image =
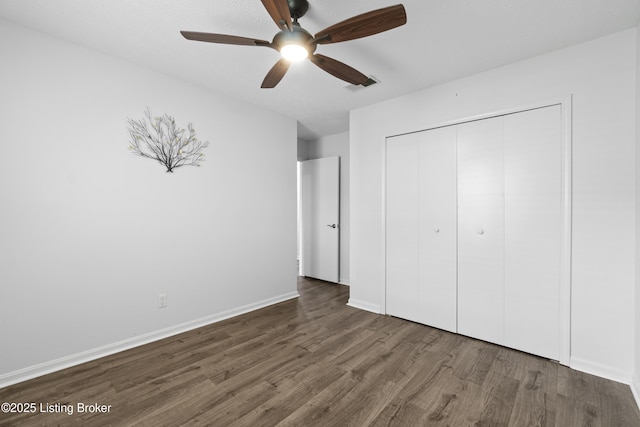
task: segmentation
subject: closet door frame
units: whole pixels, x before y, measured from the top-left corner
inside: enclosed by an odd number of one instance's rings
[[[559,295],[560,311],[559,315],[560,323],[560,358],[559,363],[566,366],[570,366],[571,347],[571,272],[572,210],[572,169],[572,95],[561,98],[557,98],[526,105],[458,119],[446,122],[432,124],[420,129],[414,129],[384,137],[381,142],[382,148],[382,224],[383,236],[381,250],[385,261],[382,266],[383,276],[381,281],[380,298],[381,303],[380,308],[381,313],[387,314],[386,303],[386,213],[387,203],[386,196],[387,190],[386,186],[387,138],[450,126],[542,108],[558,105],[561,105],[562,147],[562,227],[560,268],[561,272]]]

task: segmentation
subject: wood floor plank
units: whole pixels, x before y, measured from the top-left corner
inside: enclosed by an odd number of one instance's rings
[[[474,425],[481,426],[493,426],[508,425],[519,386],[520,382],[516,379],[495,373],[489,373],[486,378],[482,386],[482,391],[480,399],[484,400],[484,404],[481,412],[477,420],[473,420]],[[471,414],[467,417],[474,417]]]
[[[369,425],[385,407],[389,405],[399,393],[423,367],[425,360],[426,343],[413,343],[409,340],[400,342],[390,350],[399,355],[395,362],[390,362],[376,379],[378,386],[366,389],[356,407],[349,409],[349,418],[345,420],[349,425]],[[361,372],[356,369],[352,373],[356,372],[358,377],[364,379],[365,372]],[[389,343],[380,343],[384,345]]]
[[[392,317],[378,315],[346,306],[349,287],[301,277],[297,285],[300,297],[175,336],[5,388],[0,390],[0,402],[29,402],[75,409],[72,415],[61,410],[35,413],[0,413],[0,426],[48,426],[52,425],[113,426],[203,425],[244,427],[271,426],[485,426],[640,426],[640,413],[628,386],[579,372],[535,356]],[[77,412],[77,405],[95,403],[111,406],[108,412]]]
[[[426,407],[425,419],[428,424],[435,426],[443,426],[464,425],[468,424],[468,417],[474,407],[473,402],[477,403],[479,408],[481,402],[477,399],[481,394],[481,389],[477,384],[468,381],[462,380],[448,372],[444,372],[435,384],[434,389],[428,389],[420,395],[421,405]]]
[[[359,357],[350,359],[342,364],[348,371],[337,381],[309,400],[298,410],[282,421],[282,425],[337,425],[343,423],[351,425],[367,425],[366,417],[375,417],[392,397],[385,400],[385,389],[389,381],[397,381],[397,373],[412,356],[407,344],[398,343],[393,349],[388,349],[380,342],[375,342],[372,346],[367,345],[360,348],[358,352]],[[385,404],[374,404],[379,399],[383,400]]]
[[[555,395],[547,393],[541,388],[531,388],[527,382],[521,382],[513,405],[513,410],[509,422],[511,425],[534,426],[556,426],[556,402]]]
[[[601,427],[609,427],[601,423],[601,415],[598,407],[583,401],[571,399],[559,393],[556,398],[556,426],[578,426]]]
[[[452,362],[454,368],[454,372],[459,378],[479,384],[483,384],[489,371],[494,363],[500,348],[496,345],[477,340],[468,340],[460,344],[455,351],[456,357]]]
[[[423,421],[423,418],[425,414],[423,409],[416,406],[401,399],[396,399],[388,404],[375,418],[370,425],[373,427],[400,427],[426,425]]]
[[[501,351],[502,360],[508,360],[512,368],[511,373],[520,383],[509,424],[527,426],[556,426],[556,400],[558,377],[558,363],[527,354],[505,349]]]
[[[573,370],[564,366],[559,366],[558,371],[558,393],[573,400],[587,403],[595,407],[598,405],[598,396],[596,388],[596,377],[579,371]]]
[[[194,393],[193,397],[181,402],[177,402],[173,405],[164,407],[160,410],[140,420],[137,424],[152,427],[166,425],[181,426],[202,424],[228,426],[232,421],[240,418],[252,408],[275,396],[276,390],[274,386],[265,381],[259,381],[252,384],[252,388],[246,388],[228,398],[216,399],[211,395],[211,387],[204,387],[200,393]],[[216,394],[218,398],[231,391],[224,390]],[[225,389],[219,386],[216,388]]]
[[[239,427],[248,426],[266,426],[275,425],[288,417],[307,402],[310,396],[316,395],[345,375],[344,371],[337,369],[327,369],[327,364],[317,363],[308,366],[305,370],[301,371],[281,382],[276,384],[270,383],[276,387],[277,394],[252,410],[230,425]]]
[[[602,425],[630,426],[640,426],[640,413],[627,411],[626,408],[634,405],[634,399],[628,392],[628,386],[600,378],[594,378],[595,384],[595,388],[598,398],[598,406],[600,410]]]

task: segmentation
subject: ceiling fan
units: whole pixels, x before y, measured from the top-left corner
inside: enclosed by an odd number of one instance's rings
[[[261,88],[274,88],[285,75],[291,62],[301,61],[307,58],[320,68],[338,78],[355,85],[363,85],[369,81],[368,77],[355,69],[341,62],[323,55],[314,53],[318,44],[327,44],[341,42],[365,37],[386,31],[405,24],[407,19],[404,6],[400,4],[364,13],[340,22],[312,35],[300,26],[298,21],[309,9],[308,0],[260,0],[280,30],[271,42],[257,39],[230,35],[185,31],[180,32],[186,39],[205,42],[237,45],[258,46],[273,48],[281,53],[282,57],[270,70],[262,83]]]

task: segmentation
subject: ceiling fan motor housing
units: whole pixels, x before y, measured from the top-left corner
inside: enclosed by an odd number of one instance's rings
[[[309,5],[307,0],[287,0],[288,2],[289,9],[291,13],[291,18],[298,19],[305,15],[306,12],[308,11]]]
[[[313,36],[296,22],[294,22],[292,26],[292,31],[285,29],[276,34],[272,43],[274,47],[278,50],[283,46],[290,44],[296,44],[301,46],[305,46],[310,55],[315,51],[317,47],[315,43],[309,43],[313,40]]]

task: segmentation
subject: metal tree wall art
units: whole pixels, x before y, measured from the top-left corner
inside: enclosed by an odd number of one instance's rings
[[[188,124],[187,131],[177,126],[173,117],[166,114],[160,117],[152,118],[150,108],[145,111],[146,119],[136,120],[128,118],[128,130],[130,137],[130,144],[129,148],[136,155],[156,160],[167,168],[167,172],[171,172],[175,169],[182,166],[199,166],[204,159],[203,149],[207,147],[209,143],[198,140],[191,123]]]

